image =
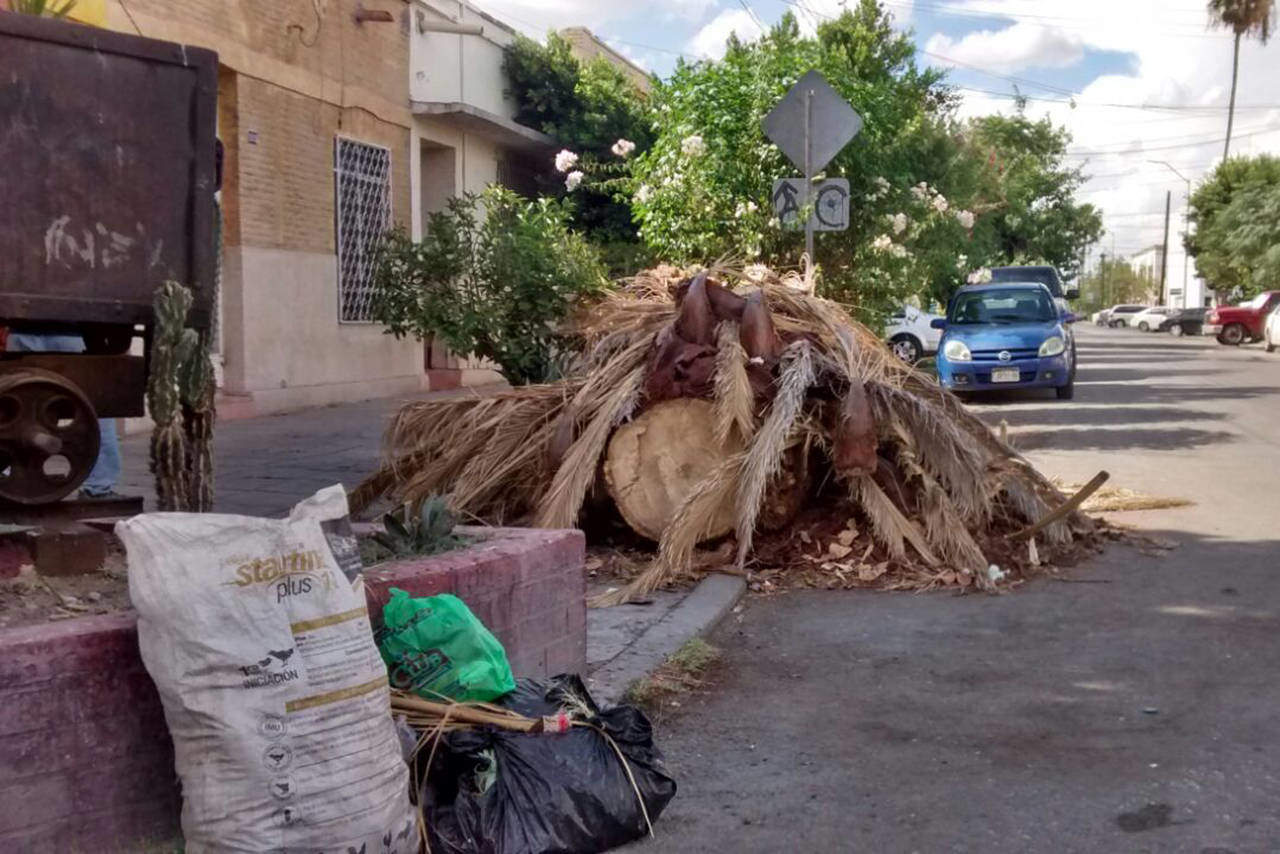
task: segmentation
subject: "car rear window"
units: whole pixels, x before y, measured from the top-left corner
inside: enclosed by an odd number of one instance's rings
[[[1037,282],[1045,285],[1054,296],[1061,296],[1061,290],[1060,281],[1055,269],[1051,267],[996,267],[991,269],[991,282]]]
[[[1057,316],[1054,303],[1045,289],[1040,287],[1006,288],[983,291],[976,291],[958,294],[952,307],[951,323],[960,324],[1047,322],[1054,320]]]

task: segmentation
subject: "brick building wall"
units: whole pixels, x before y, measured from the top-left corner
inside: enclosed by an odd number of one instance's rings
[[[107,27],[209,48],[219,52],[219,134],[224,144],[224,259],[221,304],[223,390],[237,396],[239,414],[261,413],[348,400],[413,393],[425,387],[422,344],[411,340],[396,341],[374,323],[340,323],[335,228],[334,138],[343,136],[390,150],[392,217],[397,224],[410,225],[409,2],[402,0],[282,0],[260,3],[188,0],[107,0]],[[359,8],[392,13],[391,22],[356,22]]]

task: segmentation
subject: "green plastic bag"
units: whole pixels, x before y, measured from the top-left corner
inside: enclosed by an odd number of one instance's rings
[[[392,687],[432,699],[446,697],[459,701],[491,701],[515,689],[515,681],[503,646],[459,598],[449,593],[415,599],[403,590],[392,588],[390,601],[383,608],[384,627],[378,631],[376,638]]]

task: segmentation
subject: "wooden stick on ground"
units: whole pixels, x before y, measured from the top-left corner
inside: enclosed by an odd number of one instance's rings
[[[1008,535],[1005,539],[1014,540],[1020,540],[1028,538],[1048,526],[1060,520],[1073,512],[1109,479],[1109,472],[1101,471],[1074,495],[1061,505],[1030,526]]]

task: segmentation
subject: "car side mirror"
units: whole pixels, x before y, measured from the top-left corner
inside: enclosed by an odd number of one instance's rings
[[[933,318],[930,323],[930,328],[942,330],[946,328],[947,322],[945,318],[939,318]]]
[[[1073,312],[1067,312],[1063,314],[1062,322],[1068,324],[1074,323],[1079,320],[1079,316]]]
[[[1065,299],[1071,300],[1079,298],[1080,294],[1080,289],[1078,285],[1066,285],[1063,291]]]

